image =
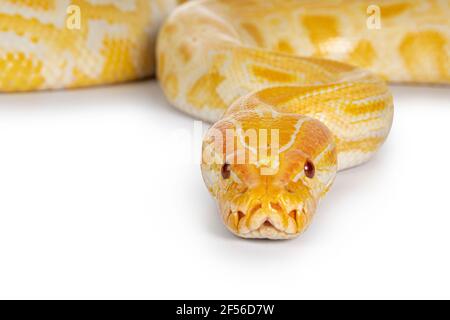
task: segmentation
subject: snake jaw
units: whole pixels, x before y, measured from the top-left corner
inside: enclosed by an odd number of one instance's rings
[[[238,210],[236,211],[230,210],[224,214],[224,221],[230,231],[240,237],[248,238],[283,239],[290,239],[298,237],[306,228],[309,224],[311,213],[308,213],[307,206],[302,203],[294,209],[288,210],[278,203],[270,202],[266,205],[259,204],[248,210]]]

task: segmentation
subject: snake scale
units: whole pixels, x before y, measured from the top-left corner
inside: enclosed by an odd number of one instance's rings
[[[450,0],[200,0],[188,1],[166,0],[0,0],[0,93],[69,88],[110,84],[148,77],[156,71],[162,88],[170,104],[195,117],[214,123],[204,137],[201,169],[207,188],[217,200],[224,223],[231,232],[245,238],[291,239],[296,237],[308,227],[320,201],[330,188],[338,171],[359,165],[370,159],[387,138],[393,119],[393,98],[385,82],[450,84]]]

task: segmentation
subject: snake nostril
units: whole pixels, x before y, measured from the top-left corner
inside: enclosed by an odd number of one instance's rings
[[[244,216],[245,218],[245,215],[242,211],[238,211],[237,215],[238,213],[238,221],[240,221]]]
[[[292,219],[296,220],[297,216],[297,210],[293,210],[288,214]]]
[[[270,205],[270,207],[278,212],[282,212],[283,210],[283,209],[279,203],[271,202]]]
[[[250,211],[249,209],[249,214],[251,215],[255,213],[257,211],[262,208],[262,205],[260,204],[255,205]]]

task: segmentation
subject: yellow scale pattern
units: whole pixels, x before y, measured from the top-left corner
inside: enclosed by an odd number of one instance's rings
[[[449,51],[450,37],[448,15],[450,10],[446,1],[381,0],[377,2],[381,15],[381,29],[369,29],[367,10],[373,1],[277,0],[207,0],[189,4],[176,11],[163,26],[158,43],[157,53],[160,58],[159,78],[170,102],[178,108],[195,116],[215,123],[204,139],[202,171],[206,185],[218,202],[223,221],[230,231],[245,238],[289,239],[300,235],[310,223],[318,203],[331,186],[337,171],[358,165],[370,159],[388,137],[393,117],[393,98],[384,81],[420,83],[449,83]],[[250,128],[261,130],[278,130],[280,145],[293,142],[278,151],[279,161],[260,159],[256,162],[235,163],[244,148],[246,157],[251,158],[250,134],[235,138],[227,137],[221,146],[216,146],[217,135],[225,137],[228,131],[245,132]],[[316,176],[312,179],[306,178],[302,168],[309,160],[315,164]],[[275,166],[274,174],[265,177],[260,170],[266,166]],[[225,179],[221,176],[225,165],[231,176]],[[177,82],[176,91],[170,84]],[[225,145],[233,146],[229,151]]]
[[[198,1],[164,0],[0,0],[0,92],[6,92],[69,88],[114,83],[142,78],[154,73],[156,56],[158,78],[167,97],[174,106],[196,117],[216,123],[204,138],[202,171],[207,187],[218,201],[223,221],[232,232],[242,237],[280,239],[294,238],[303,232],[311,221],[319,201],[328,191],[338,170],[351,167],[369,160],[385,140],[391,127],[393,115],[393,100],[384,80],[395,82],[449,84],[450,80],[449,48],[450,44],[450,3],[446,0],[380,0],[376,2],[380,17],[368,16],[367,10],[373,0],[206,0]],[[215,148],[214,134],[231,129],[237,131],[250,128],[260,130],[275,130],[282,145],[276,157],[258,158],[257,163],[227,164],[225,160],[237,157],[238,146],[247,147],[247,137],[237,140],[233,148]],[[66,22],[70,15],[66,9],[71,5],[80,9],[80,29],[68,28]],[[157,31],[165,16],[182,2],[188,2],[173,12],[162,27],[157,41]],[[380,28],[371,28],[367,22],[373,18],[378,19]],[[205,155],[209,155],[222,161],[208,162]],[[272,175],[261,174],[262,169],[272,169]]]
[[[167,13],[176,6],[177,1],[155,1],[143,0],[125,1],[122,5],[117,1],[99,1],[77,0],[68,1],[32,0],[0,0],[0,92],[23,91],[80,87],[121,82],[146,77],[152,74],[154,66],[153,60],[154,54],[155,35],[160,22]],[[80,28],[70,26],[71,19],[80,20]],[[79,8],[78,12],[69,11],[69,6]]]

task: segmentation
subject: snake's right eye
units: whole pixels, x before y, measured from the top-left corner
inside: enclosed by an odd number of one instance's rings
[[[222,166],[221,173],[222,176],[224,180],[225,178],[225,180],[230,178],[231,174],[231,169],[230,164],[226,163]]]
[[[304,171],[307,178],[313,179],[315,175],[315,171],[316,171],[315,167],[312,161],[308,160],[305,163],[304,167]]]

